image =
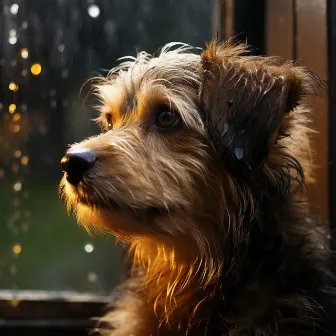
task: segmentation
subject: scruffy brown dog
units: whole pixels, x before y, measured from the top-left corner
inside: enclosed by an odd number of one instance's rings
[[[311,218],[303,185],[313,182],[309,121],[309,111],[300,103],[303,97],[319,93],[325,83],[309,70],[275,58],[250,56],[245,45],[212,41],[201,54],[189,46],[172,43],[165,46],[156,57],[143,52],[113,69],[106,78],[100,78],[94,88],[101,102],[99,121],[104,132],[71,146],[61,161],[65,174],[60,187],[68,208],[88,230],[106,230],[129,245],[129,255],[134,259],[130,278],[120,289],[120,293],[111,312],[102,319],[100,332],[115,336],[194,335],[266,336],[273,335],[323,335],[319,320],[328,308],[322,309],[315,293],[325,293],[331,274],[328,266],[329,254],[328,229]]]

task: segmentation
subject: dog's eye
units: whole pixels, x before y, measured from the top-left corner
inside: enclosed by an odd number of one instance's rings
[[[106,117],[106,125],[105,129],[107,130],[111,130],[113,127],[112,116],[111,114],[107,114]]]
[[[167,111],[163,111],[159,112],[156,123],[159,128],[165,129],[170,128],[176,125],[177,122],[179,117],[178,116],[174,111],[166,110]]]

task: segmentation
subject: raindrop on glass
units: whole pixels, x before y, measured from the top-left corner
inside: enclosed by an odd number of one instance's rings
[[[17,14],[19,9],[19,5],[15,3],[10,7],[10,10],[11,14],[15,15]]]
[[[93,18],[97,18],[100,14],[100,10],[98,6],[94,4],[93,4],[88,7],[88,14]]]
[[[10,36],[8,40],[10,44],[14,45],[14,43],[15,45],[17,41],[17,37],[15,36]]]

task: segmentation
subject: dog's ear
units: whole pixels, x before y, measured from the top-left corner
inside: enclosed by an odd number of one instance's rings
[[[200,98],[203,109],[205,122],[215,146],[221,154],[226,165],[236,171],[240,168],[248,171],[259,166],[267,157],[272,145],[277,142],[282,121],[285,115],[294,109],[302,98],[307,95],[318,94],[324,86],[324,81],[305,68],[297,67],[292,63],[281,63],[277,58],[248,56],[246,47],[242,45],[235,45],[229,42],[221,45],[214,41],[207,45],[206,49],[201,56],[201,75]]]

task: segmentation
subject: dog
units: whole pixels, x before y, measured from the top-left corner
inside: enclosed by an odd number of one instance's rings
[[[105,77],[94,78],[93,91],[99,101],[97,123],[101,126],[102,132],[70,147],[61,161],[64,173],[59,189],[68,209],[89,232],[103,231],[111,233],[128,247],[128,255],[132,262],[129,279],[119,287],[111,312],[101,319],[98,329],[101,334],[114,336],[187,335],[271,336],[276,335],[330,335],[332,322],[334,290],[330,286],[335,281],[330,264],[331,257],[328,227],[313,216],[306,194],[306,186],[314,182],[313,153],[311,146],[310,110],[304,104],[304,97],[320,94],[325,88],[325,82],[316,74],[291,62],[272,57],[253,56],[245,44],[212,40],[201,50],[185,44],[169,43],[153,56],[141,51],[136,57],[125,59]]]

